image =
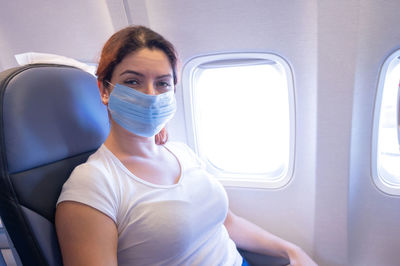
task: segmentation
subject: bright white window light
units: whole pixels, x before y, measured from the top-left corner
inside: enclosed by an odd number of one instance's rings
[[[195,148],[206,163],[209,171],[218,176],[226,185],[258,187],[279,187],[287,183],[290,177],[293,160],[294,123],[292,82],[290,69],[281,58],[271,55],[256,56],[252,54],[253,57],[232,58],[226,59],[230,55],[225,55],[222,59],[215,56],[208,58],[202,63],[195,64],[190,72],[191,98],[189,109],[191,110],[194,141]]]
[[[400,147],[399,143],[400,139],[398,134],[399,128],[398,119],[399,113],[399,105],[400,63],[399,57],[400,51],[397,51],[386,60],[382,69],[379,83],[375,113],[373,151],[373,174],[376,185],[383,191],[390,194],[400,195]]]

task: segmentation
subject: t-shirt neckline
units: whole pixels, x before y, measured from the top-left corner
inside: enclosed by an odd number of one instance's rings
[[[164,145],[163,146],[166,150],[170,152],[176,159],[179,165],[180,169],[180,175],[178,181],[176,183],[168,185],[157,184],[150,182],[147,181],[135,175],[128,169],[126,167],[118,158],[118,157],[111,152],[105,145],[104,142],[100,147],[100,149],[106,152],[110,157],[127,175],[131,177],[135,180],[148,186],[156,188],[165,188],[163,189],[173,188],[179,186],[184,178],[184,167],[181,163],[181,161],[178,157],[177,155]]]

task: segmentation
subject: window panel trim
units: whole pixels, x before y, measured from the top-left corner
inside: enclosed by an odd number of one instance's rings
[[[400,50],[397,50],[386,58],[380,70],[375,101],[372,136],[371,171],[373,182],[377,188],[385,194],[394,195],[400,196],[400,185],[394,185],[383,176],[381,174],[379,170],[378,160],[379,144],[379,126],[381,117],[382,107],[382,102],[385,83],[389,73],[398,65],[400,64]],[[398,93],[398,97],[400,97],[399,92]],[[399,98],[397,100],[399,103]],[[397,110],[399,107],[397,105]]]
[[[223,53],[219,54],[213,54],[195,57],[191,59],[183,66],[182,79],[184,114],[186,128],[187,144],[199,155],[197,130],[194,121],[195,114],[194,111],[194,81],[193,77],[196,76],[196,71],[201,71],[209,68],[228,67],[236,64],[243,65],[264,64],[279,65],[283,68],[286,75],[286,80],[288,88],[289,112],[290,121],[289,130],[289,158],[287,171],[279,176],[262,178],[255,178],[250,175],[248,177],[240,174],[230,173],[218,174],[218,178],[224,186],[233,187],[265,188],[274,189],[281,188],[287,185],[292,180],[295,161],[295,126],[296,122],[295,115],[295,98],[293,77],[293,73],[291,68],[287,61],[278,55],[270,53]],[[213,171],[212,174],[217,174],[217,171]]]

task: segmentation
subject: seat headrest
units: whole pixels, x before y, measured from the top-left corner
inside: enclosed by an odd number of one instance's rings
[[[34,64],[13,69],[13,71],[8,71],[6,76],[2,75],[0,80],[2,123],[7,160],[8,172],[15,173],[33,168],[96,149],[105,139],[109,130],[109,124],[106,106],[102,104],[96,80],[93,76],[79,69],[67,66],[43,64]]]

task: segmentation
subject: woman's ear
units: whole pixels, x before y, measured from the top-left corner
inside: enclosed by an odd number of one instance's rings
[[[109,97],[109,93],[110,95],[109,89],[105,87],[102,81],[98,80],[97,81],[97,82],[99,89],[100,94],[103,104],[108,105]]]

